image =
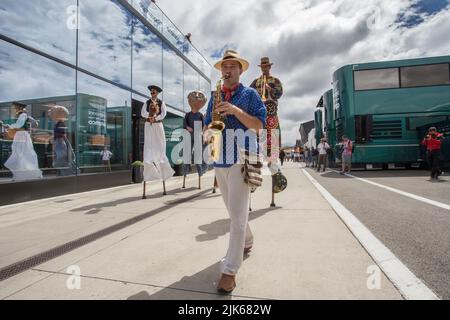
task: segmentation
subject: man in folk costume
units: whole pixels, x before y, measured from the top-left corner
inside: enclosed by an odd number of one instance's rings
[[[281,135],[280,124],[278,114],[279,99],[283,96],[283,87],[281,81],[271,75],[272,64],[269,57],[263,57],[259,66],[262,71],[262,76],[254,80],[251,87],[257,90],[261,97],[261,98],[265,105],[267,110],[266,139],[267,155],[269,164],[268,165],[272,173],[274,190],[272,196],[272,206],[275,206],[274,199],[274,192],[277,191],[282,190],[285,186],[285,178],[281,176],[281,168],[279,164],[279,159],[281,144]],[[283,181],[278,181],[281,177]],[[282,189],[278,186],[283,185]]]
[[[150,181],[161,180],[164,182],[174,175],[174,171],[171,167],[168,159],[166,155],[166,139],[163,122],[167,114],[166,104],[157,97],[163,90],[157,86],[152,85],[148,87],[151,94],[151,99],[143,106],[141,116],[146,119],[145,128],[144,153],[144,181]]]
[[[236,275],[241,266],[245,253],[251,249],[253,244],[253,236],[248,224],[249,212],[249,200],[250,190],[249,186],[244,180],[242,170],[245,166],[238,162],[238,139],[229,135],[238,135],[239,131],[255,130],[252,138],[243,147],[247,149],[257,148],[256,133],[264,128],[266,120],[266,110],[257,92],[253,89],[243,86],[240,82],[240,76],[248,70],[249,64],[246,60],[242,59],[236,51],[228,50],[221,61],[215,63],[215,68],[221,71],[224,81],[221,92],[216,92],[209,103],[204,125],[209,126],[214,120],[213,113],[222,115],[226,127],[222,138],[222,145],[219,150],[220,158],[214,165],[218,183],[222,196],[231,219],[229,247],[226,255],[221,262],[221,269],[222,275],[217,288],[221,293],[231,293],[236,286]],[[216,98],[221,100],[216,105]]]
[[[40,171],[37,157],[30,134],[31,128],[31,122],[37,122],[27,114],[26,105],[15,102],[11,104],[15,107],[16,114],[18,118],[15,124],[11,125],[4,125],[1,123],[14,137],[12,145],[12,153],[8,160],[5,162],[4,166],[10,170],[13,174],[13,180],[18,181],[37,179],[42,179],[43,177],[41,169]]]
[[[269,161],[278,162],[281,143],[280,124],[278,116],[278,101],[283,95],[283,87],[281,81],[271,75],[271,69],[273,65],[268,57],[263,57],[259,66],[262,71],[262,76],[254,80],[251,87],[257,90],[261,97],[267,109],[267,124],[265,129],[268,129],[267,138],[267,153]],[[274,132],[275,137],[272,137],[271,132]],[[276,140],[271,140],[276,137]]]

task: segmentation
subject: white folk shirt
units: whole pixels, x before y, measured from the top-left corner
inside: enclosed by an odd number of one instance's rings
[[[319,155],[325,155],[327,154],[327,150],[331,148],[330,147],[328,143],[320,143],[317,148],[319,151]]]

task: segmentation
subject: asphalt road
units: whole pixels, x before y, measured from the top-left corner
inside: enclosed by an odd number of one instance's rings
[[[442,299],[450,299],[450,210],[442,208],[413,199],[350,177],[340,175],[335,172],[318,173],[310,169],[306,170],[339,201],[349,210],[422,281]],[[429,181],[428,173],[424,171],[390,170],[386,171],[367,171],[353,172],[352,175],[393,188],[445,204],[450,205],[450,177],[444,175],[443,181],[435,183]]]

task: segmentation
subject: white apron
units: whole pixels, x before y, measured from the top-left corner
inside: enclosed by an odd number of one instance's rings
[[[168,159],[166,155],[166,139],[163,124],[161,123],[155,123],[152,125],[146,122],[145,127],[144,161],[144,181],[150,181],[161,180],[165,181],[174,175],[174,171],[171,167]]]
[[[176,173],[171,167],[168,159],[166,155],[166,138],[163,123],[157,123],[151,124],[147,122],[145,124],[144,160],[144,181],[152,181],[161,180],[165,181],[172,177]],[[157,117],[157,121],[162,121],[165,117],[167,113],[165,104],[163,102],[161,115]],[[143,106],[142,115],[144,119],[148,117],[148,114],[146,110],[146,106]]]

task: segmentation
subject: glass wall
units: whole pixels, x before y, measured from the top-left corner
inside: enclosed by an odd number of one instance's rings
[[[131,87],[131,42],[132,18],[131,14],[115,1],[105,0],[98,0],[94,1],[86,0],[80,0],[80,25],[79,36],[78,61],[79,67],[93,73],[119,84]]]
[[[78,75],[78,89],[77,120],[78,134],[77,139],[79,166],[82,173],[105,171],[110,169],[104,166],[102,156],[102,150],[108,150],[113,153],[110,161],[112,170],[117,170],[126,169],[129,162],[131,147],[131,93],[115,86],[79,72]]]
[[[190,111],[190,107],[187,100],[187,96],[188,96],[190,92],[199,90],[200,89],[199,84],[199,80],[200,76],[199,75],[190,65],[185,62],[184,65],[184,96],[183,94],[184,100],[183,98],[184,104],[184,109],[185,113]]]
[[[164,89],[163,97],[165,102],[172,107],[179,110],[183,111],[183,61],[167,44],[163,44],[163,91]]]
[[[0,33],[15,40],[75,65],[76,61],[76,52],[77,0],[39,1],[34,1],[35,5],[29,5],[34,2],[27,0],[2,0],[0,3]]]
[[[204,78],[200,76],[200,81],[199,86],[200,84],[200,90],[205,93],[206,96],[209,102],[211,95],[212,90],[210,82],[209,82]],[[206,107],[207,109],[206,105],[205,108],[201,111],[204,113],[206,113]]]
[[[136,19],[134,19],[133,38],[133,89],[145,95],[149,94],[148,86],[151,85],[163,86],[162,81],[163,77],[162,62],[162,41],[156,36],[143,24]]]
[[[26,105],[26,109],[29,116],[37,121],[30,122],[30,135],[33,149],[37,155],[38,165],[43,173],[63,175],[76,174],[73,148],[76,128],[75,123],[76,114],[75,103],[75,70],[3,41],[0,41],[0,118],[5,124],[14,125],[18,120],[18,115],[12,103],[17,102]],[[0,144],[0,176],[4,178],[11,178],[12,174],[5,164],[12,154],[12,145],[14,140],[13,131],[3,127],[1,131]],[[61,111],[55,113],[55,106],[62,106]],[[22,154],[17,155],[21,158]]]
[[[0,182],[10,182],[13,177],[10,168],[5,165],[12,154],[15,135],[7,126],[17,124],[19,116],[14,107],[14,102],[26,105],[26,111],[30,118],[27,127],[33,150],[37,155],[38,168],[45,176],[65,176],[121,170],[129,170],[133,154],[142,154],[132,148],[142,148],[143,135],[134,140],[135,133],[142,134],[143,130],[133,130],[133,125],[143,129],[143,122],[139,119],[140,111],[134,116],[136,106],[149,99],[148,85],[154,84],[164,88],[162,96],[168,106],[168,116],[164,122],[169,156],[171,148],[182,138],[172,136],[172,132],[183,125],[183,111],[189,111],[187,96],[190,91],[200,89],[210,96],[211,85],[186,59],[209,76],[210,66],[151,0],[135,0],[129,1],[153,26],[168,37],[163,39],[156,35],[139,19],[121,5],[122,0],[69,0],[49,1],[2,0],[0,6],[0,34],[18,42],[18,46],[0,39],[0,119],[4,124],[0,129]],[[103,150],[109,150],[112,154],[109,164],[104,163]],[[175,52],[171,45],[175,45],[180,51]],[[50,56],[45,58],[40,52]]]

